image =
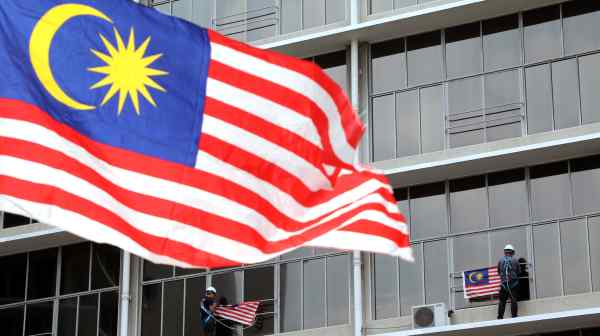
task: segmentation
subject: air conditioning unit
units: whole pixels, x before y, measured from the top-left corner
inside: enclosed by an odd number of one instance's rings
[[[448,312],[444,303],[435,303],[437,304],[432,304],[412,307],[413,329],[419,329],[432,327],[436,327],[448,325]]]

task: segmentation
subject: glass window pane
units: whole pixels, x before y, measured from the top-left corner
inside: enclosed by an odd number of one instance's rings
[[[476,234],[471,234],[453,238],[454,272],[459,273],[468,270],[473,270],[481,268],[489,267],[491,263],[489,259],[489,248],[488,233],[480,233]],[[471,305],[469,303],[464,297],[464,293],[460,292],[456,292],[454,297],[457,308],[463,308]],[[453,278],[453,284],[455,288],[462,288],[462,278]]]
[[[188,21],[192,21],[193,7],[192,9],[193,4],[193,0],[178,0],[173,2],[173,11],[172,15],[183,19]]]
[[[568,161],[547,164],[533,167],[530,169],[531,183],[533,221],[539,221],[549,219],[555,219],[567,217],[571,214],[570,185],[568,170]]]
[[[449,287],[448,283],[449,275],[448,262],[447,245],[446,240],[442,240],[424,243],[424,257],[425,279],[425,287],[426,291],[425,296],[426,304],[444,302],[448,304],[449,300],[448,299]]]
[[[490,245],[492,260],[491,259],[492,265],[496,265],[499,260],[504,256],[504,248],[507,244],[511,244],[515,249],[515,256],[518,258],[525,258],[526,261],[529,261],[530,257],[527,245],[527,228],[517,228],[495,231],[490,232],[491,247]]]
[[[162,294],[162,286],[160,282],[159,284],[144,285],[142,289],[142,305],[141,328],[141,335],[148,336],[160,336],[161,332],[161,310],[162,302],[161,298]]]
[[[598,292],[596,291],[600,291],[600,239],[596,239],[600,236],[600,217],[590,217],[588,221],[589,227],[589,236],[590,252],[591,260],[590,260],[592,276],[592,290]]]
[[[419,148],[420,128],[419,111],[418,90],[398,93],[396,96],[397,130],[397,155],[400,157],[417,154],[420,152]]]
[[[374,298],[373,302],[374,308],[374,319],[382,319],[394,317],[399,315],[398,297],[399,293],[398,288],[399,284],[398,271],[398,258],[386,255],[374,254],[373,257],[373,268]]]
[[[183,326],[183,280],[166,282],[164,285],[163,316],[163,335],[181,335]]]
[[[443,89],[441,85],[437,86],[424,88],[420,90],[420,105],[421,113],[420,117],[421,129],[421,144],[423,153],[438,151],[443,149],[445,132],[444,128]]]
[[[15,307],[0,309],[0,325],[2,326],[2,330],[3,336],[23,336],[23,325],[24,309],[21,305],[20,307]]]
[[[520,77],[518,69],[491,74],[485,76],[485,94],[486,114],[497,113],[511,109],[518,108],[513,105],[521,103]]]
[[[370,0],[370,13],[373,14],[377,13],[394,9],[394,0]]]
[[[446,41],[446,50],[447,76],[450,78],[464,76],[481,72],[482,70],[482,50],[480,26],[479,22],[468,24],[446,29],[445,33]]]
[[[326,325],[325,316],[325,259],[323,258],[303,262],[303,283],[303,315],[304,319],[303,324],[304,329],[323,327]]]
[[[373,98],[373,157],[374,161],[384,160],[394,158],[396,157],[396,126],[395,103],[395,96],[394,94],[381,97]]]
[[[186,283],[185,304],[186,308],[185,319],[185,336],[197,336],[202,334],[202,331],[200,317],[200,305],[201,299],[204,295],[206,287],[206,281],[205,277],[194,277],[196,278],[185,279]]]
[[[303,29],[304,29],[325,25],[325,0],[312,0],[310,1],[302,1],[303,9]]]
[[[42,303],[28,304],[26,307],[26,320],[25,335],[31,335],[46,334],[50,335],[52,332],[52,324],[53,302],[40,302]]]
[[[560,258],[558,228],[556,223],[533,227],[534,265],[537,298],[552,297],[561,295],[561,275],[560,267],[557,267],[557,262]]]
[[[315,254],[315,248],[309,247],[301,247],[286,253],[280,257],[282,260],[293,259],[305,257],[314,256]]]
[[[573,54],[589,50],[600,49],[600,35],[597,33],[600,29],[600,3],[596,1],[581,0],[567,2],[563,4],[563,13],[565,48],[567,53]]]
[[[257,316],[255,324],[251,327],[243,331],[243,336],[251,336],[274,335],[274,314],[261,314]],[[226,335],[225,333],[221,335]]]
[[[56,283],[57,260],[58,250],[54,248],[46,250],[31,252],[29,255],[29,268],[27,293],[28,299],[36,299],[48,297],[55,295]]]
[[[412,263],[400,260],[399,270],[400,286],[400,297],[401,315],[406,316],[412,314],[412,306],[420,305],[424,303],[423,290],[423,269],[422,271],[423,259],[421,244],[413,245],[412,244],[413,254],[415,261]]]
[[[242,284],[243,277],[243,273],[240,271],[232,271],[234,272],[229,272],[217,274],[213,275],[212,280],[212,286],[216,288],[219,297],[224,298],[229,302],[234,303],[238,303],[243,300],[242,296],[243,282]]]
[[[6,228],[10,228],[29,224],[33,221],[28,217],[23,216],[6,212],[4,212],[3,215],[3,223],[2,227],[6,229]]]
[[[374,93],[379,93],[386,92],[406,87],[406,56],[404,46],[404,38],[388,41],[371,45],[372,69],[372,85]]]
[[[482,77],[476,77],[452,81],[448,83],[449,115],[466,114],[467,112],[480,111],[483,107],[483,92]],[[464,117],[471,116],[469,115],[465,115]]]
[[[286,332],[300,330],[302,327],[300,318],[301,314],[301,305],[302,301],[301,294],[301,263],[299,262],[282,264],[280,268],[280,298],[281,302],[280,313],[281,317],[280,326],[282,332]]]
[[[457,233],[481,230],[488,227],[488,215],[487,211],[488,205],[485,183],[485,177],[483,175],[450,181],[450,200],[451,222],[451,232]]]
[[[550,65],[544,64],[534,67],[526,68],[525,72],[526,78],[527,109],[528,129],[528,134],[538,133],[553,130],[553,107]]]
[[[581,88],[582,118],[582,124],[597,122],[600,122],[600,113],[598,110],[598,106],[600,106],[600,96],[598,92],[600,88],[600,53],[579,58],[579,72]]]
[[[555,119],[556,128],[560,129],[579,125],[579,102],[578,67],[576,58],[552,63],[552,75]]]
[[[161,279],[168,278],[173,276],[173,266],[161,265],[155,264],[144,259],[143,270],[143,280],[148,281]]]
[[[525,57],[526,63],[530,63],[543,60],[554,58],[561,56],[561,51],[562,47],[561,42],[560,11],[559,6],[550,6],[525,12],[523,16],[525,47]]]
[[[409,86],[438,81],[442,79],[442,61],[441,34],[440,30],[432,32],[408,37],[407,43],[408,83]]]
[[[575,214],[583,214],[595,212],[600,209],[600,204],[597,199],[600,199],[600,156],[593,156],[572,160],[571,163],[573,188],[574,206]]]
[[[485,70],[490,71],[515,66],[521,63],[521,33],[519,29],[519,19],[516,14],[483,21],[483,42],[485,66]]]
[[[248,0],[247,3],[246,13],[247,31],[247,41],[254,41],[275,36],[278,22],[277,15],[277,11],[275,7],[277,0]]]
[[[349,323],[350,277],[350,262],[349,255],[330,256],[327,259],[327,325],[329,326]]]
[[[118,291],[112,291],[110,292],[105,292],[100,294],[100,303],[99,330],[99,334],[103,336],[117,336],[118,310],[119,303],[118,300]]]
[[[61,289],[61,294],[66,294],[80,292],[88,290],[89,284],[90,256],[90,243],[84,243],[62,247]]]
[[[447,222],[446,199],[444,183],[435,183],[410,188],[410,198],[412,238],[417,239],[442,235],[448,233]]]
[[[529,222],[529,212],[528,199],[524,174],[524,169],[516,169],[488,175],[490,214],[490,223],[492,227],[520,224]]]
[[[100,244],[94,244],[92,251],[92,289],[95,289],[111,287],[115,287],[119,285],[120,258],[121,254],[119,249],[110,245]]]
[[[565,295],[569,295],[587,292],[591,291],[589,282],[590,270],[590,263],[588,254],[587,231],[586,219],[577,219],[579,220],[562,221],[560,225],[562,268],[563,274]]]
[[[281,10],[280,8],[281,16],[280,20],[281,30],[282,34],[284,34],[301,30],[301,12],[302,0],[286,0],[281,2]]]
[[[207,27],[207,28],[212,26],[212,19],[214,11],[214,6],[212,1],[200,1],[188,0],[192,6],[192,22],[203,27]],[[180,11],[178,4],[174,4],[174,11]]]
[[[244,301],[249,301],[270,300],[274,299],[274,267],[272,266],[258,268],[248,269],[244,271]],[[270,304],[271,303],[266,303],[262,305]]]
[[[397,201],[397,205],[399,209],[403,215],[405,219],[406,224],[410,226],[410,212],[408,196],[408,188],[403,188],[399,189],[395,189],[394,192],[394,196]]]
[[[395,8],[397,9],[415,5],[417,4],[417,0],[395,0],[394,3]]]
[[[58,325],[58,335],[65,336],[76,336],[77,310],[77,298],[75,297],[73,298],[60,300],[59,304]]]
[[[328,24],[344,20],[346,15],[345,0],[326,0],[325,4],[326,16],[326,23]]]
[[[332,79],[343,89],[346,94],[349,92],[348,75],[346,63],[346,52],[347,51],[343,50],[338,52],[322,55],[317,56],[314,58],[315,62],[321,67],[328,76]]]
[[[98,305],[98,294],[93,294],[80,297],[78,323],[78,336],[95,336],[97,333]]]
[[[11,303],[23,301],[25,296],[26,273],[27,259],[27,254],[17,254],[19,255],[8,256],[0,258],[0,269],[3,270],[0,274],[0,306]]]

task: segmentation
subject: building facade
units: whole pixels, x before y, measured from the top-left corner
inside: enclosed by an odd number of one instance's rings
[[[11,212],[0,215],[0,276],[0,335],[136,335],[148,336],[199,335],[199,302],[206,286],[213,285],[230,303],[259,299],[262,303],[256,326],[232,331],[240,335],[357,335],[357,331],[369,335],[511,335],[600,336],[600,1],[588,0],[144,0],[144,4],[255,45],[297,56],[317,63],[345,89],[368,128],[361,147],[362,159],[385,171],[394,187],[398,204],[409,222],[415,263],[407,263],[393,257],[363,253],[356,259],[352,252],[313,248],[303,248],[265,263],[229,269],[203,271],[155,265],[108,246],[91,243]],[[512,243],[527,270],[520,287],[520,319],[495,321],[496,301],[468,302],[462,294],[462,271],[495,265],[506,243]],[[443,302],[450,313],[450,327],[412,330],[412,307]]]

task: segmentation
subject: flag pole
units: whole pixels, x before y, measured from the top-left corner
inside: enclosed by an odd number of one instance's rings
[[[361,255],[360,251],[355,250],[352,255],[353,275],[353,292],[354,332],[354,336],[361,336],[363,327],[362,293],[362,276],[361,267],[362,269]],[[352,39],[351,44],[351,48],[350,63],[351,67],[350,71],[351,83],[350,92],[352,107],[358,112],[360,109],[359,94],[359,68],[358,64],[359,60],[359,44],[357,39]],[[351,20],[354,22],[358,17],[358,5],[357,1],[351,0]]]
[[[122,264],[123,276],[121,284],[120,307],[120,317],[119,336],[128,336],[129,326],[128,321],[130,294],[130,276],[131,266],[130,268],[131,254],[123,250],[122,260]]]

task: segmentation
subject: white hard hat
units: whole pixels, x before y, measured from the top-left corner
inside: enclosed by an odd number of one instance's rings
[[[504,248],[504,250],[514,251],[514,247],[510,244],[507,244]]]
[[[206,291],[207,292],[211,292],[216,294],[217,292],[215,288],[211,286],[207,288]]]

